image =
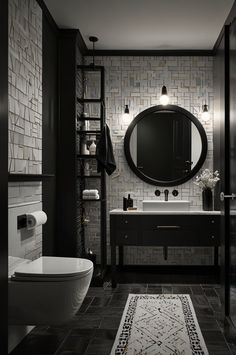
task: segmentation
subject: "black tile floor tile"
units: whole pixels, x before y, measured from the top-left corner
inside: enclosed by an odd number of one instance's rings
[[[207,297],[203,295],[190,295],[193,305],[197,307],[198,306],[202,306],[209,307],[209,303]]]
[[[114,294],[111,299],[109,303],[109,306],[114,307],[124,307],[127,301],[128,295],[129,294],[117,293],[119,294]]]
[[[192,285],[190,286],[192,294],[195,295],[200,295],[204,294],[203,288],[199,285]]]
[[[94,338],[99,338],[103,339],[114,340],[117,332],[116,329],[104,329],[98,328],[100,329],[96,329],[95,333]]]
[[[121,320],[121,316],[105,316],[107,317],[103,317],[102,322],[101,320],[100,328],[103,329],[118,329]]]
[[[90,288],[80,310],[70,322],[56,327],[42,326],[36,327],[17,347],[10,355],[105,355],[109,355],[116,335],[127,299],[129,293],[147,293],[156,294],[163,293],[167,294],[178,293],[185,293],[190,294],[198,320],[201,329],[207,345],[210,355],[236,355],[236,345],[233,340],[236,339],[235,330],[230,327],[226,327],[223,317],[219,295],[220,291],[219,285],[183,284],[163,284],[155,283],[149,284],[132,283],[128,284],[119,284],[115,290],[108,287],[105,289],[97,287]]]
[[[85,353],[85,355],[110,355],[111,350],[114,340],[115,339],[109,339],[93,338],[90,342],[87,349]]]
[[[172,294],[173,293],[172,286],[162,286],[162,293],[165,294]]]
[[[94,299],[94,297],[88,297],[90,296],[86,297],[85,298],[82,305],[79,310],[78,313],[84,313],[87,309],[90,304],[91,304]]]
[[[29,334],[11,353],[11,355],[54,355],[54,354],[59,347],[62,342],[64,338],[63,336],[55,335],[33,335]]]
[[[208,330],[206,331],[202,331],[203,336],[205,340],[209,353],[209,355],[231,355],[231,352],[228,345],[227,344],[223,335],[220,331]]]
[[[162,294],[162,287],[160,286],[149,286],[147,289],[147,294]]]
[[[96,307],[91,306],[87,309],[86,314],[87,315],[92,314],[96,315],[107,316],[111,316],[118,315],[116,316],[122,315],[124,308],[125,307]]]
[[[204,292],[207,297],[210,298],[217,298],[218,296],[218,295],[215,290],[214,288],[210,287],[203,287]]]
[[[62,345],[57,351],[55,354],[56,355],[60,355],[65,354],[65,352],[72,351],[77,355],[83,355],[85,352],[91,340],[90,338],[85,338],[72,335],[74,336],[68,336],[68,337]]]
[[[102,296],[98,297],[94,297],[92,302],[91,302],[90,306],[103,307],[107,306],[108,305],[110,301],[112,296]]]
[[[172,293],[175,294],[191,294],[191,287],[187,286],[181,286],[177,285],[179,286],[172,286]]]
[[[219,325],[214,317],[200,316],[201,315],[197,316],[197,317],[200,327],[202,331],[207,330],[215,330],[220,331],[220,329]]]

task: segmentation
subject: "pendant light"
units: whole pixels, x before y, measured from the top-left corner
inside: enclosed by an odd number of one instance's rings
[[[201,116],[203,121],[206,122],[210,119],[210,117],[208,109],[208,105],[206,104],[204,104],[203,107],[203,111]]]
[[[92,56],[93,54],[93,62],[89,65],[94,66],[95,66],[95,44],[98,40],[98,38],[94,36],[90,36],[89,39],[90,43],[91,41],[93,45],[92,54],[93,52]]]
[[[169,102],[169,97],[167,93],[167,89],[165,85],[162,86],[160,101],[160,104],[163,105],[167,105]]]
[[[129,107],[130,106],[126,105],[125,106],[123,117],[123,121],[127,123],[128,122],[129,124],[130,118]]]

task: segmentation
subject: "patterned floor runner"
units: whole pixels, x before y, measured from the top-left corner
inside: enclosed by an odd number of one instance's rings
[[[158,295],[138,294],[129,294],[128,298],[112,350],[110,355],[209,355],[195,314],[195,312],[189,295],[181,294],[162,294]]]

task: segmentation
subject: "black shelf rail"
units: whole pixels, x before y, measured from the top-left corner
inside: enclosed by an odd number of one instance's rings
[[[101,177],[101,175],[77,175],[77,178],[86,179],[86,178],[93,179],[97,179],[95,178],[100,179]]]
[[[86,120],[91,121],[99,121],[102,119],[99,117],[89,117],[81,116],[77,115],[77,121],[88,121]]]
[[[99,103],[103,102],[103,100],[98,98],[94,99],[90,99],[82,98],[77,97],[77,101],[80,103]]]
[[[88,131],[84,130],[80,130],[82,131],[77,130],[77,132],[76,130],[77,134],[82,135],[101,135],[101,130],[86,130]]]
[[[92,155],[87,154],[83,155],[81,154],[77,154],[77,158],[80,159],[97,159],[97,155],[94,155],[90,154]]]
[[[104,67],[103,66],[93,65],[77,65],[77,69],[87,71],[98,71],[102,72],[104,71]]]
[[[46,179],[53,178],[56,176],[53,174],[23,174],[13,173],[9,173],[8,176],[8,181],[11,182],[36,181],[42,181]]]

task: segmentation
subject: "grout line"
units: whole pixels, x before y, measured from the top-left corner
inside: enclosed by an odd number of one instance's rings
[[[72,332],[72,329],[68,331],[68,333],[64,338],[61,343],[58,347],[56,351],[53,355],[58,355],[56,354],[60,355],[58,353],[68,338]]]

